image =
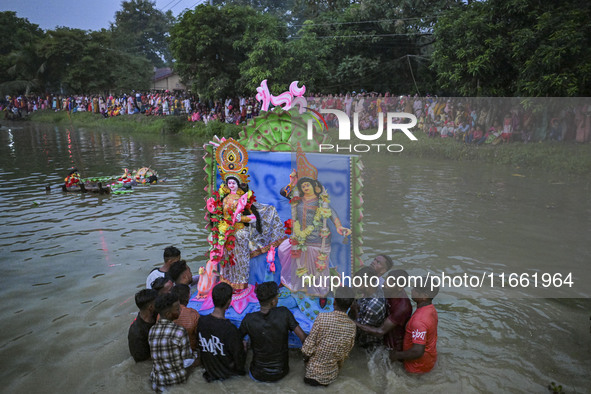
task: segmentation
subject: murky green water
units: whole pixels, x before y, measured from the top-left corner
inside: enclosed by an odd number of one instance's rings
[[[3,271],[0,283],[2,329],[0,335],[0,382],[6,392],[149,392],[149,362],[135,364],[127,351],[127,331],[136,310],[132,295],[143,286],[147,273],[160,262],[164,246],[177,244],[195,272],[203,263],[206,247],[203,214],[202,142],[174,136],[148,136],[20,123],[0,128],[0,265]],[[387,253],[412,274],[437,273],[474,275],[512,273],[571,275],[575,285],[556,288],[532,287],[500,288],[498,278],[493,287],[444,289],[434,302],[439,312],[439,363],[432,372],[419,378],[406,375],[400,366],[387,363],[385,352],[368,355],[355,349],[337,382],[323,392],[544,392],[551,381],[562,384],[568,392],[589,392],[591,371],[591,336],[589,330],[591,307],[591,187],[589,178],[570,179],[541,172],[471,162],[463,163],[409,158],[403,154],[364,155],[365,249],[368,260],[378,253]],[[114,196],[64,194],[57,189],[69,167],[76,165],[84,176],[112,175],[133,168],[150,165],[168,180],[164,184]],[[245,377],[207,385],[199,372],[171,392],[195,392],[204,388],[216,392],[309,392],[303,381],[303,364],[294,351],[291,361],[291,373],[278,384],[255,384]],[[54,189],[46,195],[46,184]]]

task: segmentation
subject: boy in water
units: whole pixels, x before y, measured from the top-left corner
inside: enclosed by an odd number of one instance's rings
[[[403,344],[406,325],[412,314],[412,306],[404,288],[397,285],[406,283],[408,279],[408,273],[404,270],[398,269],[390,271],[386,285],[388,284],[386,297],[388,310],[388,316],[384,321],[380,327],[374,327],[357,323],[357,327],[370,334],[384,338],[384,344],[390,349],[401,351],[403,348]]]
[[[432,303],[433,298],[439,293],[439,287],[433,286],[432,277],[426,276],[417,281],[412,291],[411,296],[413,300],[417,304],[417,308],[406,326],[403,347],[403,351],[390,350],[390,360],[403,360],[405,369],[409,372],[414,373],[425,373],[430,371],[435,365],[437,358],[437,348],[436,350],[438,317],[437,312]]]
[[[358,286],[358,291],[361,297],[354,302],[351,313],[358,324],[374,327],[380,327],[386,318],[388,313],[387,305],[382,288],[379,285],[379,278],[375,270],[369,266],[365,266],[355,273],[355,277],[362,278],[362,286]],[[381,344],[381,339],[364,331],[359,331],[357,337],[357,342],[362,348],[372,350]]]
[[[197,334],[196,332],[200,316],[197,310],[187,307],[190,297],[190,289],[188,285],[182,284],[177,284],[172,288],[171,293],[178,297],[180,305],[180,317],[173,322],[185,328],[189,336],[191,348],[194,352],[197,350]]]
[[[225,316],[226,310],[230,307],[233,289],[228,283],[220,282],[212,289],[212,299],[215,307],[213,313],[201,317],[197,329],[200,344],[199,349],[200,358],[205,371],[203,375],[207,382],[226,379],[236,375],[245,375],[245,367],[246,355],[239,331]]]
[[[260,304],[260,311],[247,314],[240,325],[240,332],[242,337],[249,335],[253,352],[253,357],[249,372],[252,379],[258,381],[271,382],[279,380],[285,376],[289,371],[288,339],[289,331],[293,331],[304,344],[306,336],[291,312],[285,307],[277,307],[278,301],[278,285],[274,282],[265,282],[256,287],[256,294]]]
[[[149,340],[153,365],[150,377],[153,389],[158,392],[164,391],[167,386],[185,382],[187,379],[188,373],[187,368],[193,364],[195,360],[190,347],[190,342],[186,329],[172,322],[180,317],[180,304],[178,299],[174,294],[166,293],[157,297],[155,303],[155,307],[160,316],[160,318],[154,326],[150,329]]]
[[[351,288],[337,288],[335,293],[334,312],[320,313],[315,320],[312,328],[302,347],[306,369],[304,382],[312,386],[326,386],[335,381],[345,360],[354,346],[356,330],[355,323],[346,315],[354,300],[354,295]]]
[[[170,247],[165,248],[163,253],[164,263],[162,267],[153,269],[148,276],[146,282],[146,288],[152,288],[152,284],[157,278],[166,276],[173,263],[181,259],[181,254],[180,250],[173,246],[168,246]]]
[[[135,294],[135,302],[139,310],[138,314],[128,330],[128,342],[130,353],[136,362],[147,360],[150,358],[150,349],[148,339],[149,331],[156,322],[156,315],[154,302],[158,294],[157,290],[149,289],[144,289]]]

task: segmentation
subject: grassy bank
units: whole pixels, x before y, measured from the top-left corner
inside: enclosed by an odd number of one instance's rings
[[[121,130],[146,133],[168,133],[172,134],[181,133],[198,136],[209,137],[216,135],[220,136],[223,135],[237,138],[241,127],[231,124],[227,124],[219,122],[210,122],[206,125],[202,122],[188,122],[185,116],[146,116],[141,114],[133,115],[124,115],[106,118],[98,114],[83,112],[69,114],[63,111],[55,112],[51,110],[33,112],[28,118],[31,121],[45,123],[50,123],[64,125],[73,125],[79,127],[105,128],[115,130]]]
[[[577,144],[570,142],[560,142],[546,141],[526,144],[519,142],[495,145],[468,145],[452,139],[428,138],[424,133],[414,133],[419,141],[411,141],[401,133],[395,134],[392,142],[403,145],[405,154],[421,157],[439,158],[460,161],[478,161],[524,168],[536,168],[558,173],[577,175],[591,175],[591,144]]]
[[[591,144],[580,144],[548,141],[525,144],[518,142],[495,145],[467,145],[452,139],[429,138],[421,132],[414,132],[419,141],[410,141],[403,133],[395,133],[390,144],[401,144],[404,148],[404,154],[419,157],[437,158],[460,161],[478,161],[524,168],[537,168],[561,174],[578,175],[591,175]],[[197,137],[210,137],[214,135],[237,138],[242,126],[217,122],[210,122],[206,125],[202,122],[188,122],[184,116],[172,116],[158,117],[141,115],[121,116],[105,118],[100,115],[85,112],[68,115],[65,111],[55,112],[51,111],[37,111],[28,117],[31,121],[66,125],[71,124],[78,127],[92,127],[146,133],[181,133]],[[377,141],[382,144],[388,141]]]

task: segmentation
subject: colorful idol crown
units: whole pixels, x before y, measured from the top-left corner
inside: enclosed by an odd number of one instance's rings
[[[297,175],[299,179],[304,178],[309,178],[313,180],[317,180],[318,172],[317,168],[310,163],[307,158],[299,143],[296,151],[296,155]]]
[[[233,176],[239,179],[240,183],[249,183],[248,169],[247,165],[248,161],[248,154],[245,148],[239,143],[230,137],[218,146],[215,152],[215,157],[222,180],[226,182],[227,177]]]

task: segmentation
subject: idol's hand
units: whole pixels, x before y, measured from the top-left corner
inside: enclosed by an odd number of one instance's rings
[[[350,229],[345,228],[341,226],[340,225],[337,229],[337,232],[341,235],[345,237],[349,236],[352,232]]]
[[[255,220],[257,220],[255,215],[253,214],[251,215],[246,216],[250,219],[249,223],[253,223],[257,221]]]
[[[292,187],[296,185],[298,180],[297,175],[295,171],[296,170],[292,170],[292,172],[289,177],[290,179],[290,184]]]

